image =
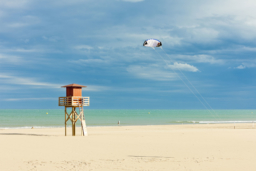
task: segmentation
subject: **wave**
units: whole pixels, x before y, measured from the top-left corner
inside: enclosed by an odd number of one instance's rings
[[[167,123],[174,124],[216,124],[231,123],[256,123],[256,121],[172,121]]]
[[[200,124],[211,124],[226,123],[255,123],[256,121],[199,121]]]
[[[51,128],[62,128],[65,126],[32,126],[34,127],[30,126],[24,126],[20,127],[0,127],[0,129],[33,129],[31,128],[36,129]],[[70,125],[69,127],[71,127]]]
[[[256,121],[169,121],[171,122],[161,123],[147,123],[149,124],[144,123],[136,124],[126,123],[122,123],[121,126],[135,126],[152,125],[173,125],[190,124],[226,124],[243,123],[256,123]],[[7,127],[0,127],[0,129],[30,129],[33,127],[31,126],[11,126]],[[94,125],[87,125],[87,127],[106,127],[119,126],[115,124],[99,124],[101,125],[95,124],[96,125],[92,124]],[[64,128],[64,124],[63,126],[33,126],[34,129],[55,128]],[[71,128],[71,125],[69,125],[68,128]]]

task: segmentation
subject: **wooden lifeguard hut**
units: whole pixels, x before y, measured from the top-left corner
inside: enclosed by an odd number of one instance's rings
[[[68,84],[70,85],[63,86],[61,87],[66,88],[66,97],[59,97],[59,106],[65,106],[65,137],[67,134],[67,122],[69,119],[72,123],[72,136],[75,136],[76,134],[76,123],[79,119],[81,122],[81,134],[82,136],[86,136],[87,134],[86,125],[84,117],[83,106],[89,106],[90,102],[90,98],[88,97],[82,97],[82,88],[87,86],[84,86],[76,84]],[[69,113],[67,112],[67,108],[72,108],[71,113]],[[76,111],[76,108],[79,108],[79,115]]]

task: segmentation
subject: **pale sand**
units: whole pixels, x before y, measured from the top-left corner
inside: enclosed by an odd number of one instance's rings
[[[71,128],[68,129],[69,136],[64,136],[64,128],[44,129],[18,129],[0,130],[0,171],[16,171],[45,170],[49,171],[56,170],[75,170],[84,171],[88,170],[103,171],[124,170],[139,171],[169,171],[173,170],[212,171],[256,171],[256,129],[252,129],[252,124],[241,124],[237,125],[235,130],[233,124],[219,125],[198,125],[142,126],[98,127],[88,127],[89,137],[84,137],[78,136],[74,137],[70,136],[71,132]],[[77,135],[80,135],[80,129],[77,129]]]

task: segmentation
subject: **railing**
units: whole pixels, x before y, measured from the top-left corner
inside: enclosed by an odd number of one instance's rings
[[[59,97],[59,106],[78,106],[76,107],[81,106],[89,106],[90,104],[90,97],[74,96],[71,96],[67,97]]]

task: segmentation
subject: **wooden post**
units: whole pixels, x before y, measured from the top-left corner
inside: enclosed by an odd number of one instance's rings
[[[72,107],[72,136],[75,136],[76,132],[75,134],[75,127],[76,129],[75,125],[76,121],[75,120],[75,108],[77,107]]]
[[[76,107],[74,107],[74,137],[76,134]]]
[[[66,129],[67,125],[67,115],[66,117],[67,113],[67,107],[65,105],[65,136],[67,136],[67,127]]]
[[[81,123],[81,136],[83,136],[83,130],[82,123],[82,119],[80,119]]]
[[[79,115],[81,123],[81,136],[85,136],[83,134],[83,128],[82,123],[83,119],[83,115],[80,111]],[[82,105],[83,105],[83,104],[82,103]]]

